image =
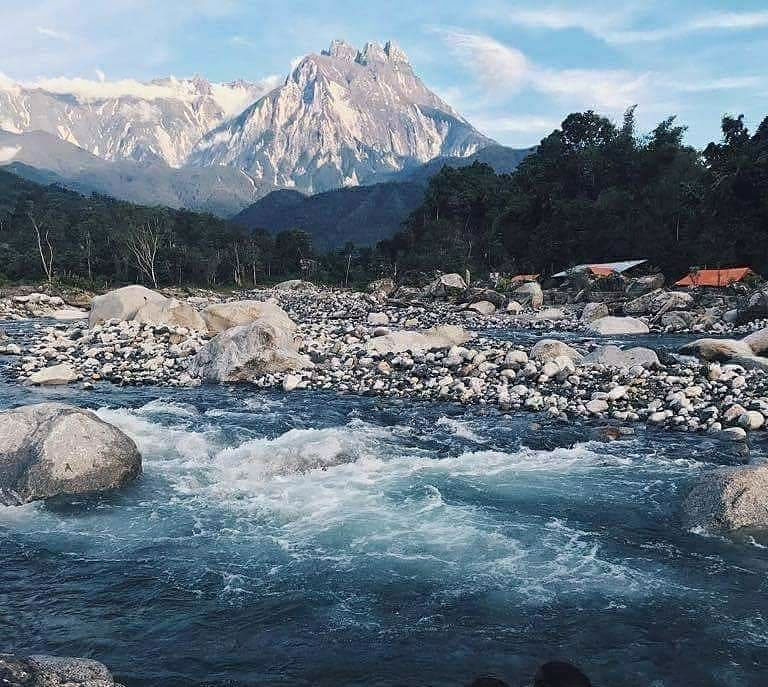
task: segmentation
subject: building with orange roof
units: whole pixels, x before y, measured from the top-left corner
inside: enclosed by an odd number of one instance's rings
[[[750,276],[755,275],[752,269],[748,267],[736,267],[738,268],[716,269],[704,269],[691,271],[690,273],[675,283],[676,286],[685,287],[725,287],[731,284],[740,282]]]

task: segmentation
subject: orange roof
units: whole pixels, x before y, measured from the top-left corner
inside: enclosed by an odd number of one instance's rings
[[[597,266],[595,265],[590,265],[589,269],[591,273],[597,276],[609,276],[614,273],[614,270],[610,268]]]
[[[517,275],[510,278],[510,282],[521,282],[536,281],[540,275],[538,274],[525,274],[521,275]]]
[[[708,286],[713,287],[726,286],[732,283],[741,281],[746,277],[754,273],[749,267],[741,267],[740,268],[718,269],[704,269],[692,272],[676,282],[675,286]]]

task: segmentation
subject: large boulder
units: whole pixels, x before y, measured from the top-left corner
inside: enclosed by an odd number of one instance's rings
[[[278,327],[268,319],[264,319],[229,328],[215,336],[204,345],[190,362],[189,373],[205,381],[214,382],[234,382],[249,381],[269,373],[278,373],[298,370],[313,366],[306,356],[299,354],[293,335],[293,328]]]
[[[0,654],[0,685],[6,685],[10,687],[119,687],[107,667],[96,661],[87,659],[38,655],[34,656],[21,656],[9,654]]]
[[[735,530],[744,527],[768,528],[768,465],[720,469],[704,474],[696,481],[683,502],[683,523],[686,528],[698,528]]]
[[[89,317],[89,326],[92,327],[109,319],[132,320],[140,309],[150,302],[163,302],[167,299],[158,293],[140,285],[131,285],[110,291],[100,296],[94,297],[91,301],[91,309]]]
[[[606,317],[610,314],[608,306],[604,303],[600,302],[590,302],[585,305],[582,311],[580,319],[584,323],[588,323],[601,318]]]
[[[768,372],[768,358],[760,356],[735,356],[730,358],[728,362],[734,364],[740,365],[747,370],[758,370]]]
[[[193,308],[186,303],[170,298],[163,301],[149,301],[135,314],[134,321],[156,325],[167,325],[173,327],[185,327],[192,330],[205,331],[207,326],[201,315]]]
[[[533,320],[538,321],[558,321],[566,318],[566,313],[560,308],[556,308],[547,308],[538,312],[533,316]]]
[[[368,352],[377,354],[400,353],[407,351],[418,352],[447,348],[465,343],[469,340],[470,336],[463,328],[451,325],[444,325],[421,331],[397,331],[384,336],[376,337],[367,342],[366,347]]]
[[[647,334],[650,332],[648,325],[638,319],[630,317],[624,317],[606,316],[590,322],[588,326],[588,330],[601,335]]]
[[[425,296],[437,299],[446,298],[457,298],[463,295],[468,288],[464,279],[457,273],[443,274],[426,286],[424,292]]]
[[[742,340],[726,339],[702,338],[691,342],[680,347],[679,352],[685,355],[691,355],[707,361],[727,361],[735,357],[745,356],[746,358],[755,354],[749,344]]]
[[[246,300],[221,303],[209,305],[202,311],[202,317],[209,331],[216,333],[222,332],[230,328],[250,323],[258,320],[267,322],[282,330],[295,331],[296,325],[275,300],[270,299],[265,301]]]
[[[107,491],[125,484],[141,473],[141,457],[134,442],[120,430],[89,411],[61,403],[42,403],[0,412],[0,504],[16,505],[55,496]]]
[[[694,303],[693,295],[685,292],[669,291],[659,289],[640,296],[628,302],[624,306],[624,312],[630,315],[655,315],[661,311],[676,310],[686,310],[692,307]]]
[[[57,365],[46,367],[32,373],[26,380],[28,384],[45,386],[64,385],[77,380],[77,374],[73,368],[68,363],[63,363]]]
[[[304,280],[296,279],[292,280],[288,280],[275,284],[273,288],[280,291],[312,290],[316,289],[313,283]]]
[[[468,302],[473,303],[483,301],[487,301],[491,303],[497,308],[504,308],[508,300],[505,295],[493,289],[485,288],[469,288],[466,295]]]
[[[530,358],[543,362],[547,362],[552,361],[559,357],[564,356],[575,362],[581,362],[583,355],[562,341],[551,339],[540,339],[532,348],[530,352]]]
[[[492,302],[488,301],[478,301],[474,302],[467,306],[467,310],[473,311],[479,314],[486,315],[491,315],[496,311],[497,307]]]
[[[755,355],[764,355],[768,350],[768,328],[764,328],[751,333],[743,338],[742,341],[750,347]]]
[[[526,282],[518,287],[512,292],[515,300],[525,306],[529,306],[533,308],[540,308],[543,304],[543,292],[538,282]]]
[[[658,356],[653,350],[642,347],[634,347],[623,350],[613,345],[601,346],[584,356],[583,363],[591,365],[602,365],[607,367],[626,368],[637,366],[652,368],[657,368],[661,366]]]

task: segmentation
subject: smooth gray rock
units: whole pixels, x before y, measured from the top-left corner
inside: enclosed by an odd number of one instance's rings
[[[140,309],[149,302],[163,302],[168,299],[158,293],[140,285],[131,285],[110,291],[100,296],[94,297],[91,302],[91,310],[89,316],[89,326],[92,327],[109,319],[132,320]]]
[[[48,386],[59,385],[65,385],[77,379],[77,374],[73,368],[67,362],[57,365],[43,368],[31,374],[26,380],[27,384]]]
[[[753,356],[754,353],[750,345],[741,340],[729,339],[702,338],[681,346],[679,352],[685,355],[691,355],[707,361],[726,361],[738,356],[743,356],[748,357]]]
[[[768,328],[764,328],[747,335],[741,340],[748,345],[749,345],[755,355],[761,356],[768,352]]]
[[[648,326],[641,320],[631,317],[624,317],[606,316],[593,321],[588,326],[588,330],[598,334],[605,335],[640,334],[646,334],[650,331]]]
[[[629,368],[637,365],[652,368],[656,368],[661,366],[658,356],[653,350],[643,347],[635,347],[623,350],[613,344],[599,347],[585,356],[583,362],[586,364],[600,364],[608,367],[625,368]]]
[[[134,479],[141,471],[141,457],[134,442],[118,428],[102,420],[90,411],[61,403],[41,403],[0,412],[0,503],[16,505],[59,495],[101,492],[119,487]]]
[[[314,366],[307,357],[299,354],[293,335],[292,329],[279,327],[264,319],[229,328],[214,337],[203,346],[190,363],[189,374],[208,382],[233,382],[250,381],[265,374],[298,370]]]
[[[220,333],[230,328],[247,324],[258,320],[266,322],[280,329],[294,332],[297,326],[275,300],[270,299],[265,301],[245,300],[214,304],[207,306],[202,313],[202,318],[205,322],[209,331],[213,333]]]
[[[686,528],[700,527],[718,529],[734,530],[744,527],[752,527],[763,528],[768,527],[768,465],[719,469],[705,474],[698,478],[683,502],[683,523]]]
[[[470,336],[463,328],[452,325],[445,325],[425,330],[417,331],[398,331],[384,336],[373,338],[367,342],[366,348],[369,353],[376,353],[380,354],[424,351],[446,348],[456,345],[460,345],[469,340]]]
[[[138,322],[151,324],[156,326],[163,325],[174,327],[184,327],[198,331],[205,331],[207,327],[206,323],[198,312],[188,304],[172,298],[161,301],[154,300],[149,301],[138,311],[133,319]]]
[[[497,309],[495,305],[489,301],[477,301],[467,306],[467,309],[483,315],[489,315],[494,313]]]
[[[122,687],[115,682],[109,670],[101,663],[88,659],[46,656],[42,655],[24,657],[10,654],[0,654],[0,685],[6,685],[10,687]]]

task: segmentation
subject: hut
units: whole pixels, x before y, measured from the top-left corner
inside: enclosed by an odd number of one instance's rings
[[[707,269],[693,270],[687,275],[675,283],[675,286],[692,288],[698,287],[723,288],[735,283],[743,282],[748,278],[752,276],[757,276],[751,268],[747,267],[736,267],[738,268],[716,269]]]

